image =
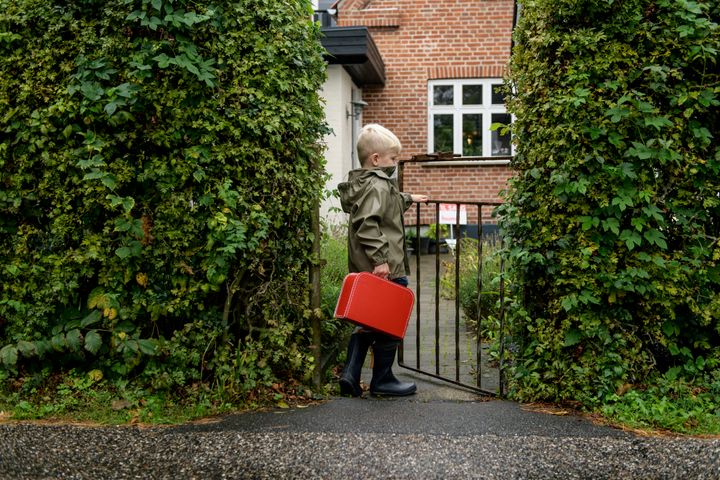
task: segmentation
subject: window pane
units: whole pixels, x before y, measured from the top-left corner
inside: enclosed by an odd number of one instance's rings
[[[482,114],[465,114],[463,117],[463,156],[482,156]]]
[[[492,131],[492,137],[491,156],[509,156],[511,153],[511,136],[509,132],[504,134],[500,133],[502,128]],[[492,123],[500,123],[506,125],[510,125],[511,121],[511,114],[492,114]]]
[[[435,152],[454,152],[453,143],[453,114],[443,114],[441,115],[434,115],[433,118],[434,129],[433,133],[434,137],[434,148]]]
[[[503,89],[503,85],[496,84],[492,86],[492,104],[501,105],[505,103],[505,101]]]
[[[453,105],[453,85],[442,85],[438,86],[433,86],[433,105]]]
[[[481,105],[483,102],[482,97],[483,85],[463,85],[463,105]]]

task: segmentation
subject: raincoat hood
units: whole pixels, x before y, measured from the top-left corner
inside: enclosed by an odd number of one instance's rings
[[[373,179],[378,178],[391,182],[397,189],[397,182],[393,177],[396,167],[385,167],[369,169],[361,168],[350,171],[348,181],[339,184],[338,189],[340,196],[342,210],[346,213],[351,213],[352,206],[364,195],[366,190]]]

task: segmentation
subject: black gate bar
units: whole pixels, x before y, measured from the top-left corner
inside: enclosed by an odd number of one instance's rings
[[[400,348],[398,361],[401,367],[419,373],[487,395],[504,394],[503,361],[505,336],[504,331],[504,264],[501,259],[501,272],[499,298],[500,304],[499,316],[500,330],[498,392],[490,391],[482,387],[482,339],[480,334],[481,318],[480,300],[482,295],[483,231],[482,207],[498,207],[501,203],[491,202],[483,202],[432,200],[425,203],[435,203],[435,220],[438,227],[435,232],[435,310],[434,314],[435,328],[435,372],[430,372],[421,367],[421,331],[422,317],[421,302],[422,294],[421,290],[420,241],[421,203],[416,203],[415,239],[416,267],[416,351],[414,367],[404,363],[403,348]],[[461,205],[475,205],[478,210],[478,272],[477,279],[478,295],[477,330],[475,368],[476,377],[474,385],[460,381],[460,255],[462,251],[460,229]],[[453,379],[440,375],[440,222],[440,204],[456,205],[455,229],[458,233],[455,245],[455,332],[455,374]],[[501,248],[504,246],[501,238]]]

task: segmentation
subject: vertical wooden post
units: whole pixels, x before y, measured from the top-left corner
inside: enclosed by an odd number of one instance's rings
[[[321,259],[320,244],[320,216],[319,212],[320,206],[318,199],[312,211],[311,226],[313,236],[312,251],[312,258],[310,266],[310,281],[311,285],[310,300],[311,317],[312,347],[314,359],[313,380],[313,384],[316,389],[320,389],[322,382],[322,363],[321,358],[322,354],[321,343],[321,295],[320,272]]]

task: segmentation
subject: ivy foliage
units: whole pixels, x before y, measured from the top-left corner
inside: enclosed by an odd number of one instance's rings
[[[79,366],[112,377],[168,389],[203,381],[240,394],[280,375],[304,375],[313,363],[308,353],[307,269],[311,251],[310,212],[322,193],[323,163],[318,141],[326,131],[318,92],[326,75],[318,27],[312,24],[310,3],[300,0],[281,3],[268,0],[213,1],[161,0],[84,0],[71,2],[39,0],[0,0],[0,378]]]
[[[509,309],[512,355],[510,383],[513,394],[520,399],[577,400],[592,406],[625,385],[641,385],[647,377],[681,367],[692,379],[700,379],[718,369],[720,340],[720,26],[720,4],[712,0],[529,0],[523,3],[522,16],[515,33],[510,78],[512,92],[508,107],[517,119],[513,126],[518,151],[512,165],[517,172],[502,211],[515,294]]]

